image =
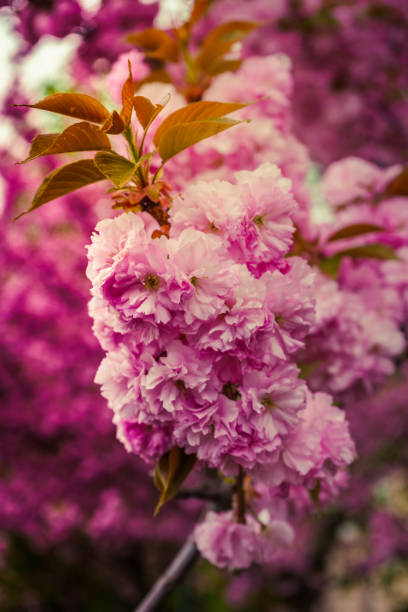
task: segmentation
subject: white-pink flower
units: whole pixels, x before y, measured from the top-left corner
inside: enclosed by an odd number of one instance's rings
[[[234,183],[218,180],[209,183],[199,182],[188,187],[182,195],[175,199],[171,211],[172,233],[176,235],[191,225],[204,232],[213,233],[219,236],[227,243],[230,255],[239,263],[245,263],[256,276],[260,276],[266,269],[282,265],[281,260],[291,246],[294,229],[292,218],[297,209],[291,190],[291,182],[283,177],[278,167],[272,164],[264,164],[252,172],[242,171],[235,173]]]
[[[249,567],[254,560],[256,547],[256,540],[254,531],[249,524],[234,521],[232,512],[225,512],[221,513],[209,512],[202,523],[197,526],[194,533],[196,544],[202,555],[212,563],[218,567],[227,568],[244,569]]]

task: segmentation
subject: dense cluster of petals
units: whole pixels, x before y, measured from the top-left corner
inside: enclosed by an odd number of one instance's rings
[[[120,107],[130,59],[134,81],[143,81],[152,70],[174,82],[138,82],[137,94],[166,105],[144,137],[144,152],[154,149],[153,134],[166,116],[185,105],[185,96],[250,104],[232,115],[243,123],[184,151],[166,164],[163,176],[173,187],[169,237],[159,236],[157,222],[146,213],[121,215],[99,222],[88,250],[92,298],[88,308],[104,357],[90,334],[83,308],[88,290],[80,273],[85,264],[78,255],[94,224],[94,214],[81,212],[89,204],[76,195],[39,212],[41,224],[23,219],[20,226],[0,233],[4,239],[0,318],[7,330],[0,341],[5,357],[0,374],[5,413],[4,468],[0,481],[2,521],[11,534],[20,533],[37,544],[60,542],[79,531],[98,547],[107,542],[124,551],[149,530],[151,520],[142,513],[151,504],[135,454],[151,465],[176,446],[197,457],[197,468],[215,468],[231,489],[231,510],[210,511],[194,531],[200,553],[218,567],[244,569],[252,564],[279,563],[284,555],[303,557],[306,539],[298,519],[336,496],[347,485],[347,468],[357,453],[347,424],[362,458],[340,503],[367,518],[373,565],[406,555],[406,475],[397,463],[406,464],[406,354],[408,303],[408,216],[406,178],[391,191],[388,184],[404,170],[399,164],[408,131],[406,102],[407,10],[400,0],[383,4],[370,0],[342,3],[222,0],[209,6],[203,22],[193,26],[193,59],[205,35],[221,21],[247,19],[264,23],[243,42],[234,45],[226,60],[237,60],[237,70],[204,77],[197,73],[197,88],[186,88],[183,61],[167,65],[130,47],[124,33],[151,25],[165,29],[181,26],[191,13],[193,2],[141,0],[141,4],[106,0],[99,9],[85,3],[59,1],[38,3],[12,2],[5,15],[14,14],[27,46],[19,48],[22,55],[46,32],[60,38],[73,31],[81,35],[70,73],[87,91],[90,66],[104,78],[91,78],[104,99]],[[31,185],[37,171],[21,166],[4,169],[4,213]],[[313,186],[326,206],[324,223],[316,223],[307,179],[317,174],[308,155],[323,163],[335,159]],[[345,248],[385,246],[381,256],[343,256],[333,277],[324,264]],[[89,382],[102,358],[95,378],[112,411],[118,439],[130,454],[114,441],[103,401]],[[329,240],[335,231],[358,224],[374,224],[377,229],[340,240]],[[185,517],[176,510],[170,521],[176,532]],[[25,138],[33,128],[20,122],[18,129]],[[157,152],[152,159],[152,176],[160,165]],[[240,478],[243,498],[240,508],[236,495]],[[9,117],[22,111],[5,104]],[[307,526],[309,542],[317,534]],[[134,120],[139,143],[142,130]]]
[[[313,488],[317,480],[334,490],[333,474],[352,460],[354,453],[343,413],[332,406],[330,396],[312,397],[293,359],[305,347],[305,339],[316,324],[315,301],[315,273],[302,257],[288,256],[294,230],[292,218],[297,208],[289,182],[274,165],[264,164],[254,171],[236,172],[233,182],[217,180],[193,183],[175,199],[171,211],[170,237],[157,236],[158,223],[147,213],[125,214],[99,222],[88,250],[88,275],[92,283],[90,310],[96,334],[107,353],[95,377],[113,412],[119,438],[128,450],[137,453],[151,464],[175,445],[196,456],[202,465],[219,469],[225,476],[237,476],[241,469],[255,482],[266,482],[271,487],[293,486]],[[220,565],[247,567],[251,562],[269,558],[280,537],[273,535],[274,523],[261,526],[256,522],[236,523],[229,514],[209,517],[211,534],[220,528],[227,541],[214,537],[225,549],[206,554],[206,544],[201,546],[203,554]],[[198,542],[211,541],[204,523],[197,531]],[[239,539],[243,537],[234,561],[234,542]]]
[[[171,211],[171,219],[173,226],[173,232],[177,233],[191,225],[204,232],[211,232],[221,237],[228,246],[229,253],[235,261],[246,264],[258,277],[269,267],[275,268],[284,265],[283,258],[291,246],[294,229],[292,217],[297,207],[292,194],[290,181],[282,176],[280,170],[276,165],[265,163],[254,171],[237,171],[234,176],[235,182],[216,180],[208,182],[200,181],[192,184],[174,201]]]
[[[234,520],[233,511],[220,513],[210,512],[206,515],[205,521],[198,525],[195,530],[195,538],[199,549],[203,556],[216,565],[223,568],[246,569],[254,562],[263,564],[272,561],[277,551],[293,542],[294,533],[292,528],[288,522],[277,519],[270,519],[267,526],[249,514],[245,522],[241,523]]]
[[[394,359],[403,352],[406,342],[397,322],[394,318],[385,316],[384,310],[378,308],[370,299],[370,295],[358,294],[338,286],[336,282],[322,276],[318,281],[316,297],[318,315],[315,327],[307,338],[306,349],[301,357],[309,369],[308,383],[314,390],[326,390],[335,394],[347,391],[354,385],[363,384],[367,390],[371,390],[377,384],[382,383],[385,377],[395,371]]]
[[[359,389],[372,390],[396,369],[396,361],[406,350],[405,324],[407,313],[407,251],[408,237],[407,198],[402,195],[394,196],[387,191],[387,185],[402,171],[399,166],[382,169],[357,157],[341,159],[327,168],[322,181],[323,191],[328,203],[335,212],[334,220],[319,227],[319,243],[326,256],[331,257],[345,249],[369,246],[383,245],[394,254],[391,258],[344,257],[341,262],[338,279],[333,281],[320,272],[316,281],[316,322],[307,339],[306,348],[302,356],[309,369],[308,382],[314,390],[325,390],[338,395]],[[328,242],[328,238],[337,230],[367,224],[379,229],[349,238]]]

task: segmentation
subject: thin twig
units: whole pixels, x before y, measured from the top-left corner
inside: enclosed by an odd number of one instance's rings
[[[240,523],[245,523],[246,502],[245,498],[244,483],[244,479],[245,475],[243,471],[241,465],[239,468],[239,473],[236,479],[235,491],[233,498],[233,506],[235,515],[235,519]]]
[[[222,489],[219,487],[199,487],[191,489],[182,489],[177,495],[177,499],[189,499],[206,500],[214,503],[218,509],[226,509],[231,507],[231,492],[229,488]]]
[[[172,588],[179,582],[194,563],[199,555],[194,540],[193,534],[190,535],[183,546],[169,566],[156,582],[150,591],[139,605],[134,612],[153,612]]]

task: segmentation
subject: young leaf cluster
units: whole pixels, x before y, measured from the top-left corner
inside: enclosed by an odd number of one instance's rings
[[[167,82],[173,82],[170,74],[166,69],[166,64],[183,60],[185,67],[185,86],[181,90],[188,101],[195,101],[201,99],[202,94],[209,85],[213,77],[222,73],[234,71],[241,67],[241,59],[231,59],[229,56],[235,44],[241,41],[260,24],[254,22],[234,20],[221,24],[208,33],[201,42],[196,53],[192,52],[190,43],[193,28],[195,24],[205,11],[209,2],[196,2],[190,20],[170,33],[153,28],[149,28],[145,30],[127,35],[126,40],[140,49],[148,61],[154,60],[154,69],[140,84],[156,80]]]
[[[82,93],[55,93],[28,107],[55,113],[82,120],[66,128],[59,134],[40,134],[33,139],[27,159],[19,163],[25,163],[41,156],[67,153],[91,151],[96,152],[93,158],[77,160],[56,169],[45,178],[37,190],[29,208],[19,216],[31,211],[50,201],[90,184],[109,179],[115,191],[119,190],[120,194],[114,195],[115,207],[120,206],[126,210],[141,210],[146,202],[150,205],[149,211],[153,214],[154,206],[158,208],[154,215],[162,226],[162,214],[158,211],[169,204],[169,186],[160,180],[161,170],[166,162],[180,152],[202,140],[236,125],[241,121],[226,118],[227,115],[247,105],[241,104],[205,101],[191,103],[167,116],[153,135],[154,150],[145,152],[146,136],[155,119],[163,111],[170,98],[170,94],[159,104],[155,104],[147,97],[135,95],[136,89],[129,62],[129,75],[122,87],[122,108],[111,112],[95,98]],[[108,135],[120,135],[126,139],[129,154],[128,158],[118,154],[113,149]],[[142,135],[139,142],[132,126],[133,110],[142,129]],[[150,167],[157,153],[162,160],[156,163],[155,171],[150,173]]]

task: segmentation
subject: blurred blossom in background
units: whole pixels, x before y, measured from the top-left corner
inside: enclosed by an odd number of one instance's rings
[[[117,441],[111,413],[93,378],[104,354],[93,334],[87,308],[91,286],[86,278],[86,246],[98,220],[114,215],[104,188],[97,185],[63,197],[14,223],[12,219],[25,208],[44,175],[56,167],[55,158],[46,157],[26,165],[14,165],[26,157],[30,141],[37,132],[53,133],[67,124],[58,116],[12,106],[32,102],[52,92],[73,90],[100,95],[109,108],[114,107],[104,78],[120,55],[133,49],[124,39],[126,33],[153,25],[165,29],[182,24],[192,9],[191,1],[82,0],[42,0],[0,2],[0,106],[3,112],[0,127],[0,327],[1,466],[0,471],[0,608],[5,612],[94,611],[130,611],[169,562],[202,513],[202,502],[176,499],[155,520],[152,516],[157,494],[144,464]],[[337,336],[318,329],[308,343],[325,347],[309,383],[333,392],[347,415],[359,458],[352,466],[348,487],[337,501],[296,525],[296,547],[273,564],[236,574],[221,571],[202,560],[162,607],[164,611],[188,610],[252,612],[256,610],[366,611],[403,612],[408,609],[408,460],[405,440],[408,432],[406,348],[398,350],[400,338],[407,336],[407,193],[391,209],[377,207],[374,214],[362,176],[370,176],[369,186],[383,184],[406,164],[408,149],[408,6],[405,0],[328,2],[320,1],[220,0],[212,4],[197,33],[225,20],[254,19],[265,23],[238,51],[245,57],[288,54],[293,77],[291,139],[275,146],[282,167],[299,179],[297,198],[312,206],[311,218],[319,227],[319,239],[346,223],[371,221],[373,214],[393,232],[393,241],[406,268],[375,262],[370,269],[343,265],[337,290],[329,289],[338,302]],[[366,378],[372,389],[371,394],[353,386],[360,372],[360,356],[346,351],[354,343],[368,345],[373,357]],[[203,145],[202,171],[210,178],[221,148],[216,141]],[[172,179],[177,183],[182,165],[194,176],[194,153],[174,162]],[[357,341],[354,324],[356,314],[367,321],[367,308],[377,309]],[[262,160],[261,133],[242,141],[241,153],[252,146]],[[338,212],[337,205],[356,198],[363,206]],[[237,163],[235,150],[224,156],[228,172]],[[330,377],[326,366],[344,375]],[[373,306],[374,292],[382,302]],[[200,474],[191,480],[200,484]]]

